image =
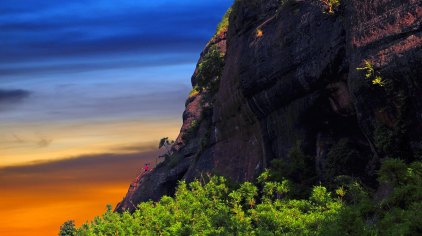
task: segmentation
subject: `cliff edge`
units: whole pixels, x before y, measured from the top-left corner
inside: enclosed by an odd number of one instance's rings
[[[356,176],[369,185],[375,185],[375,173],[384,157],[395,157],[410,161],[422,158],[422,28],[422,2],[415,0],[342,1],[340,5],[326,5],[326,1],[276,0],[237,0],[225,16],[216,33],[202,52],[192,79],[193,89],[186,102],[182,128],[165,161],[158,165],[154,170],[135,179],[126,196],[116,207],[116,211],[133,210],[138,203],[149,200],[159,200],[161,196],[173,194],[178,181],[183,180],[191,181],[209,174],[223,175],[235,182],[250,181],[276,160],[295,163],[293,152],[299,150],[307,159],[304,165],[312,170],[312,182],[327,181],[338,175]],[[294,173],[300,181],[303,173]]]

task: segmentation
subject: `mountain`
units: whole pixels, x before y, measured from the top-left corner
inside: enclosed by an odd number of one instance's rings
[[[332,0],[314,1],[292,0],[237,0],[227,13],[215,34],[202,52],[192,79],[193,90],[187,100],[180,133],[164,161],[153,170],[136,178],[123,201],[117,205],[116,211],[133,210],[138,203],[150,200],[158,200],[164,195],[172,195],[179,180],[191,181],[214,175],[222,175],[234,182],[252,181],[266,168],[279,167],[280,171],[301,184],[329,183],[337,176],[353,176],[374,189],[382,190],[376,180],[376,174],[382,160],[387,157],[399,158],[409,162],[422,159],[422,35],[422,2],[415,0],[336,1]]]

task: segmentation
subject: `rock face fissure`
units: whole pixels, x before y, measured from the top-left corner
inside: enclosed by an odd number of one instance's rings
[[[343,165],[354,165],[344,173],[360,177],[370,183],[380,159],[392,153],[406,160],[421,158],[422,148],[422,50],[422,2],[415,0],[342,1],[341,6],[332,14],[326,13],[326,7],[319,1],[285,1],[282,5],[279,0],[257,1],[236,0],[231,10],[228,28],[221,30],[212,38],[203,51],[192,79],[194,90],[187,100],[180,134],[172,148],[173,154],[151,172],[135,179],[123,201],[117,205],[116,211],[133,210],[140,201],[159,200],[162,195],[171,195],[179,179],[189,181],[207,174],[223,175],[236,182],[252,180],[276,159],[288,159],[290,150],[295,146],[311,157],[319,182],[328,178],[327,169],[334,161],[329,155],[344,145],[353,148],[357,155],[351,155],[349,160],[342,160]],[[372,83],[370,78],[365,78],[365,71],[356,69],[362,67],[367,61],[382,78],[381,84]],[[388,141],[381,137],[395,137]],[[394,148],[402,151],[394,153]]]

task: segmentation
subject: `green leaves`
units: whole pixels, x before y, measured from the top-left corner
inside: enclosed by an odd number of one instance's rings
[[[222,75],[224,66],[224,54],[220,50],[219,45],[212,45],[208,50],[202,59],[199,65],[198,64],[197,85],[201,88],[208,88],[211,92],[215,92],[218,88],[218,84]]]
[[[231,6],[226,12],[221,21],[218,25],[217,27],[216,34],[217,35],[221,34],[222,32],[227,31],[229,25],[229,21],[230,15],[232,11],[232,10]]]
[[[326,13],[330,14],[334,14],[334,9],[337,9],[340,5],[340,0],[321,0],[322,3],[326,5],[327,8]]]
[[[72,236],[76,235],[76,230],[75,225],[73,220],[69,220],[65,222],[60,227],[60,229],[59,236]]]
[[[422,162],[407,164],[399,160],[387,159],[383,164],[379,172],[379,180],[394,185],[392,193],[380,203],[374,203],[365,189],[357,182],[353,182],[337,189],[335,193],[341,198],[332,197],[332,193],[325,187],[320,185],[312,188],[310,196],[303,199],[292,199],[288,194],[292,189],[292,183],[285,179],[281,182],[268,181],[269,173],[265,171],[260,178],[260,188],[250,182],[246,182],[234,189],[230,189],[227,185],[227,181],[222,177],[210,177],[206,184],[196,181],[190,183],[180,182],[178,186],[174,197],[165,196],[158,202],[147,202],[141,203],[133,214],[126,212],[122,214],[112,212],[111,207],[100,217],[96,217],[90,224],[86,224],[77,229],[76,234],[59,234],[63,235],[217,235],[343,235],[414,235],[422,230]],[[69,229],[72,233],[73,222],[68,221],[61,228],[61,233]]]
[[[319,206],[325,206],[331,201],[332,201],[331,195],[324,186],[317,186],[315,187],[314,187],[311,195],[310,200],[314,203]]]
[[[373,66],[370,61],[366,60],[364,62],[364,67],[359,68],[355,68],[359,71],[362,70],[366,72],[365,77],[366,79],[370,80],[373,85],[376,85],[381,87],[385,86],[385,83],[381,76],[377,73],[373,67]]]
[[[96,217],[91,223],[79,229],[80,235],[267,235],[287,233],[294,234],[305,234],[311,230],[310,226],[315,225],[325,217],[328,208],[314,208],[312,201],[304,200],[289,200],[283,195],[290,190],[290,182],[286,180],[282,182],[265,182],[263,189],[264,195],[259,199],[258,187],[249,182],[242,183],[237,189],[229,190],[226,181],[223,177],[211,177],[207,184],[201,184],[198,180],[191,183],[180,182],[174,197],[165,196],[157,203],[151,202],[141,203],[133,214],[126,212],[122,214],[112,212],[110,208],[100,217]],[[322,195],[326,195],[327,191],[322,191]],[[330,198],[323,201],[333,200]]]

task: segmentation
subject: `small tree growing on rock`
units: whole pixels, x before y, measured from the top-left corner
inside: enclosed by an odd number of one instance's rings
[[[161,139],[159,143],[159,147],[157,148],[162,149],[164,146],[166,152],[158,157],[162,157],[167,158],[173,154],[173,150],[172,152],[171,147],[174,143],[174,141],[169,139],[168,137],[165,137]]]
[[[339,7],[340,3],[340,0],[321,0],[322,3],[326,5],[327,9],[327,13],[332,14],[334,14],[334,8],[335,8]]]
[[[75,225],[73,220],[69,220],[65,222],[60,226],[60,231],[58,235],[61,236],[75,236],[76,234],[76,230]]]

